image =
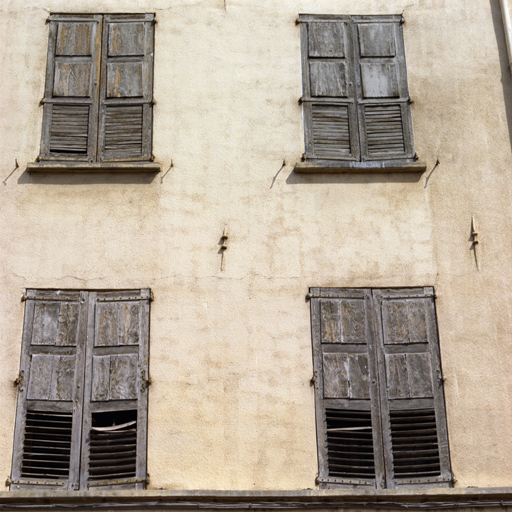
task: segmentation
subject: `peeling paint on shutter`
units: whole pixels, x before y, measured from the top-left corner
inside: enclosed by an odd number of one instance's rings
[[[377,290],[373,292],[376,318],[379,326],[378,346],[380,393],[388,487],[412,487],[416,485],[450,486],[451,482],[444,397],[442,386],[439,346],[432,288],[418,289],[393,289]]]
[[[88,354],[84,403],[84,438],[82,446],[81,488],[122,489],[144,488],[146,473],[147,390],[148,370],[149,290],[132,290],[124,292],[89,292],[89,320],[87,346]]]
[[[102,84],[100,96],[100,120],[99,143],[100,158],[102,161],[121,160],[149,160],[151,156],[151,143],[153,76],[153,30],[154,14],[134,15],[105,15],[103,31],[102,66]]]
[[[79,476],[78,463],[81,437],[83,373],[84,364],[86,312],[83,292],[58,292],[27,290],[27,296],[21,359],[13,461],[11,490],[28,490],[42,487],[72,490],[78,488]]]
[[[359,160],[359,150],[355,96],[355,79],[353,57],[352,27],[347,16],[334,19],[300,14],[300,19],[304,21],[301,25],[301,50],[302,56],[304,121],[306,145],[305,158],[353,160]]]
[[[51,15],[47,69],[44,102],[43,124],[40,159],[45,160],[66,160],[91,161],[96,159],[96,146],[99,70],[101,43],[101,15]]]
[[[314,297],[311,303],[314,360],[315,388],[319,458],[319,482],[322,488],[334,485],[360,485],[373,487],[380,486],[383,469],[382,447],[377,441],[380,437],[380,424],[378,418],[378,391],[376,383],[375,355],[371,344],[370,307],[370,296],[368,290],[336,290],[329,294],[329,298]],[[312,295],[319,289],[312,289]]]
[[[50,15],[49,41],[40,160],[95,161],[146,161],[152,159],[152,112],[153,92],[154,14],[65,15]]]

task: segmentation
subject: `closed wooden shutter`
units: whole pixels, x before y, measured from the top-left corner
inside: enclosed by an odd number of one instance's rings
[[[353,60],[352,27],[347,16],[335,18],[301,15],[301,33],[303,80],[303,95],[306,148],[305,158],[359,160],[359,150],[355,96],[355,80]]]
[[[28,290],[26,303],[11,483],[11,490],[36,489],[43,487],[59,490],[86,490],[92,488],[144,489],[146,480],[147,391],[148,381],[149,290],[102,292]]]
[[[87,344],[88,355],[85,386],[82,455],[81,489],[97,488],[102,489],[145,488],[146,474],[147,388],[149,379],[148,368],[149,289],[121,292],[90,292],[89,297],[89,318]]]
[[[362,160],[383,160],[409,158],[414,157],[409,99],[401,21],[400,16],[369,16],[365,17],[354,17],[358,43],[355,54],[358,79],[357,96],[360,140]]]
[[[97,116],[100,69],[99,68],[101,44],[101,15],[51,15],[47,69],[44,101],[43,125],[40,158],[44,160],[63,160],[92,161],[96,159],[97,134]]]
[[[377,488],[418,487],[429,486],[450,487],[451,478],[446,420],[433,292],[433,288],[375,290],[314,288],[310,290],[311,302],[313,353],[319,464],[318,482],[321,488],[358,485]]]
[[[83,379],[85,348],[86,307],[84,294],[79,292],[54,292],[29,290],[27,294],[20,371],[13,463],[11,479],[11,490],[47,488],[70,490],[77,489],[79,482],[79,469],[78,465],[82,427]]]
[[[373,292],[379,334],[377,351],[379,360],[381,404],[388,487],[422,485],[449,486],[452,480],[450,468],[442,376],[433,289],[428,287],[419,289],[377,290]]]
[[[154,14],[132,15],[113,15],[104,16],[102,58],[102,82],[101,91],[99,144],[100,148],[100,157],[101,161],[146,160],[151,158],[151,149],[152,135],[153,49],[154,40],[153,33]]]
[[[319,463],[318,483],[322,486],[341,485],[381,486],[383,475],[383,461],[378,403],[377,375],[375,353],[372,345],[371,322],[371,296],[368,290],[311,289],[313,297],[311,302],[316,404]]]
[[[414,159],[414,154],[410,108],[401,20],[401,16],[352,16],[300,15],[303,77],[303,94],[306,159],[371,161],[378,160]]]

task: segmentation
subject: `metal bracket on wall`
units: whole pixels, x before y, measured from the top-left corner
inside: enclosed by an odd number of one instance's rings
[[[476,217],[472,216],[471,223],[471,245],[470,250],[473,250],[474,254],[475,261],[476,267],[478,271],[480,270],[479,265],[479,260],[477,252],[477,246],[479,243],[478,236],[479,234],[477,230],[475,218]]]

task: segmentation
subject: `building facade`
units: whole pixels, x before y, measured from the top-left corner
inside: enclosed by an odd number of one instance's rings
[[[407,507],[506,506],[512,505],[511,254],[510,233],[512,85],[499,0],[339,1],[154,0],[2,1],[2,9],[1,251],[2,407],[0,472],[7,480],[0,506],[206,508]]]

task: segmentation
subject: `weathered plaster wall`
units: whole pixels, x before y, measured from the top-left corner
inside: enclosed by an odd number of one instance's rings
[[[317,469],[309,310],[304,298],[310,286],[436,286],[437,304],[453,470],[460,486],[508,486],[512,472],[511,406],[511,227],[510,202],[512,91],[497,0],[354,1],[344,0],[182,0],[75,0],[3,0],[1,6],[2,59],[0,165],[1,258],[0,269],[1,380],[0,475],[9,476],[16,394],[12,383],[18,372],[23,317],[22,288],[117,289],[150,286],[155,295],[151,315],[148,464],[152,488],[187,489],[297,489],[313,487]],[[155,12],[154,153],[163,170],[155,178],[133,175],[29,175],[24,168],[39,152],[48,27],[44,23],[50,12]],[[404,34],[416,151],[428,167],[425,175],[297,175],[291,171],[303,151],[299,34],[294,22],[298,13],[401,14],[405,16]],[[478,272],[469,239],[471,216],[476,218],[480,235]],[[224,271],[220,270],[219,240],[226,224],[230,235]],[[16,158],[20,167],[10,176]]]

